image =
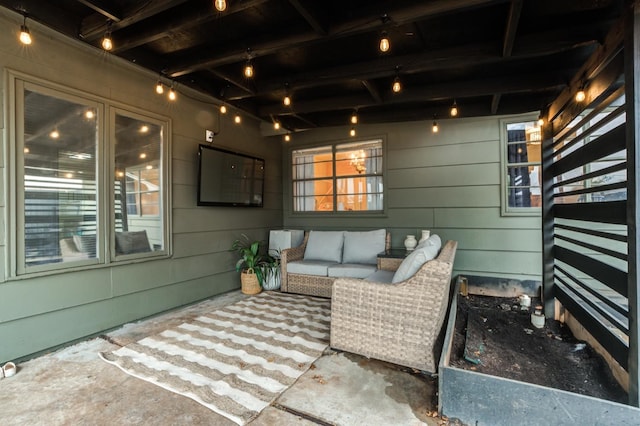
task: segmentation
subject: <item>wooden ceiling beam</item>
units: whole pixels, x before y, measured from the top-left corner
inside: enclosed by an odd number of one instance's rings
[[[141,9],[138,5],[129,5],[120,12],[120,16],[118,20],[110,18],[113,22],[111,25],[111,30],[116,31],[127,27],[186,2],[188,0],[154,0]],[[97,13],[89,16],[81,21],[79,33],[79,37],[87,41],[93,41],[99,38],[104,34],[108,27],[108,22],[104,19],[106,15],[101,13]],[[96,0],[78,0],[78,1],[91,7],[86,3],[96,3]]]
[[[506,2],[506,0],[437,0],[427,3],[421,3],[394,9],[392,5],[386,11],[373,10],[369,7],[354,14],[359,17],[331,27],[327,35],[323,36],[315,32],[309,33],[305,32],[266,41],[262,43],[252,44],[252,51],[257,56],[264,56],[278,53],[285,49],[302,46],[307,43],[321,40],[326,41],[363,33],[381,28],[386,24],[382,20],[372,19],[372,16],[387,14],[394,24],[399,25],[429,18],[441,14],[477,7]],[[241,61],[246,59],[246,44],[243,43],[221,51],[220,45],[210,46],[201,46],[202,52],[218,51],[214,57],[209,53],[205,56],[193,54],[189,55],[189,59],[179,61],[180,55],[175,55],[174,59],[167,62],[178,64],[169,70],[168,74],[174,78],[206,68],[217,67]],[[135,44],[135,38],[131,42]]]
[[[321,2],[305,0],[289,0],[289,2],[305,20],[318,35],[325,36],[328,34],[328,26],[326,16],[325,9],[320,8]]]
[[[505,57],[509,57],[512,53],[522,8],[523,0],[512,0],[509,11],[509,15],[508,15],[504,38],[502,55]]]
[[[362,84],[367,90],[371,96],[374,102],[378,104],[382,103],[383,101],[379,91],[375,85],[374,84],[374,83],[369,80],[362,80]]]
[[[490,109],[491,115],[496,115],[498,110],[501,97],[501,94],[497,93],[492,96],[491,106]]]
[[[219,14],[214,8],[212,1],[211,4],[188,5],[189,9],[183,13],[178,14],[164,15],[162,17],[156,18],[151,26],[147,26],[147,23],[141,23],[140,28],[132,27],[127,29],[126,34],[119,35],[121,38],[115,47],[114,52],[120,52],[132,49],[152,42],[171,35],[176,32],[189,30],[210,21],[221,18]],[[254,7],[266,2],[268,0],[248,0],[241,2],[230,2],[224,14],[226,16],[241,12],[249,8]],[[243,50],[246,60],[246,45]]]
[[[113,9],[112,5],[108,4],[103,0],[75,0],[93,10],[102,16],[113,22],[118,22],[122,20],[122,11]]]
[[[530,43],[526,37],[523,42],[527,49],[523,48],[519,49],[518,55],[505,58],[495,54],[495,44],[487,43],[453,47],[436,51],[429,51],[418,54],[400,56],[393,62],[404,64],[401,72],[405,75],[476,66],[504,65],[509,63],[526,59],[532,59],[568,50],[583,42],[583,40],[558,40],[555,44],[547,43],[541,45]],[[256,95],[260,96],[282,88],[287,82],[293,91],[297,90],[340,83],[350,79],[367,80],[392,77],[397,73],[395,67],[390,67],[388,63],[373,60],[359,63],[354,63],[332,68],[317,70],[292,76],[286,81],[280,79],[260,82],[258,91]],[[247,92],[239,92],[230,90],[227,98],[237,100],[247,97]],[[538,37],[544,42],[546,37],[537,34],[527,37]],[[596,44],[595,40],[590,44]]]
[[[442,101],[457,98],[460,105],[462,98],[493,96],[497,93],[530,93],[544,91],[560,90],[567,85],[563,78],[558,76],[554,73],[550,74],[529,73],[507,77],[500,77],[477,80],[459,81],[444,84],[440,83],[418,87],[395,94],[383,97],[381,103],[372,101],[369,97],[365,95],[324,98],[306,102],[297,102],[289,109],[279,104],[273,104],[259,108],[258,115],[264,117],[271,115],[285,115],[292,111],[299,113],[311,113],[330,110],[345,110],[357,108],[373,107],[380,104],[385,105],[418,104],[424,102]]]

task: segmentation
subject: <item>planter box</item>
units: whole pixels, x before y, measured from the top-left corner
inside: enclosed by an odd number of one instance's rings
[[[450,365],[457,310],[457,299],[460,285],[456,285],[452,301],[439,367],[439,411],[441,415],[458,419],[469,425],[556,425],[638,425],[640,421],[640,409],[610,401],[556,389],[461,369]],[[540,375],[546,374],[541,370]]]

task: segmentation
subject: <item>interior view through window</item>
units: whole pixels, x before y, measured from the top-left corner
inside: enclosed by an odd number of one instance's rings
[[[383,163],[382,140],[372,140],[296,150],[292,151],[293,203],[293,212],[373,211],[380,211],[384,210],[383,199]]]
[[[18,272],[56,268],[68,263],[78,264],[103,263],[105,243],[110,241],[108,227],[101,223],[98,204],[104,189],[100,176],[104,174],[98,166],[104,159],[102,153],[111,151],[99,142],[104,122],[104,108],[99,104],[25,82],[18,81],[18,85],[23,88],[23,116],[24,130],[22,146],[17,154],[19,179],[23,189],[18,191],[17,219],[24,234],[18,235],[17,245],[19,255]],[[163,123],[141,117],[114,108],[108,126],[110,130],[108,139],[114,143],[114,183],[112,192],[113,204],[114,252],[116,256],[165,250],[162,197],[162,171]]]

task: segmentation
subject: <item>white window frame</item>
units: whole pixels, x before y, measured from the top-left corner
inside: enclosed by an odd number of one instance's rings
[[[322,143],[305,146],[300,146],[292,147],[288,153],[288,167],[291,184],[288,189],[290,192],[289,200],[290,204],[290,215],[309,215],[316,216],[329,215],[333,216],[342,214],[350,216],[357,215],[385,215],[387,206],[386,201],[386,186],[384,177],[386,173],[387,161],[385,138],[380,136],[375,136],[356,140],[342,140]],[[336,201],[338,187],[337,181],[346,176],[337,176],[336,171],[336,154],[340,146],[379,141],[381,145],[382,165],[382,169],[380,174],[366,174],[363,176],[373,176],[382,178],[383,190],[381,196],[382,210],[356,210],[352,211],[344,210],[339,210]],[[318,211],[295,211],[294,187],[295,183],[292,170],[294,166],[293,161],[293,152],[297,150],[314,149],[322,149],[325,148],[332,154],[332,175],[326,178],[306,179],[308,181],[327,179],[332,181],[333,191],[333,209],[330,211],[326,210]]]
[[[171,209],[169,203],[171,198],[170,171],[171,119],[167,117],[141,110],[104,98],[13,70],[7,70],[5,74],[7,93],[7,140],[4,151],[7,161],[7,197],[6,216],[8,224],[5,251],[5,279],[10,280],[93,268],[107,267],[147,258],[151,259],[164,258],[171,256]],[[24,92],[25,88],[32,88],[40,93],[82,104],[95,108],[97,112],[96,186],[97,190],[96,199],[96,257],[66,262],[29,266],[25,266],[24,195]],[[113,166],[115,150],[113,140],[114,132],[111,118],[114,111],[127,111],[127,114],[142,117],[160,124],[163,128],[160,212],[162,219],[163,249],[146,253],[139,253],[115,256],[115,218],[113,212],[115,170]]]
[[[501,171],[500,175],[501,207],[501,216],[541,216],[541,207],[510,207],[508,204],[508,186],[509,177],[508,170],[510,165],[513,166],[518,164],[535,165],[539,167],[540,181],[541,182],[542,167],[541,162],[513,163],[508,163],[508,146],[507,125],[526,122],[536,122],[539,116],[532,114],[525,114],[511,117],[500,120],[500,163]],[[542,186],[540,183],[540,190],[542,190]]]

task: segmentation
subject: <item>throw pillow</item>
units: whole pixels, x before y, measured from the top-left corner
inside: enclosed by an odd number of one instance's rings
[[[344,246],[342,263],[373,264],[377,264],[377,255],[385,250],[386,229],[379,229],[379,230],[360,232],[353,232],[349,231],[345,232],[344,241]]]
[[[417,249],[423,248],[427,246],[436,246],[439,251],[442,245],[441,238],[436,234],[432,234],[430,237],[418,245],[416,248]]]
[[[340,263],[342,259],[342,253],[344,241],[344,231],[310,231],[304,255],[304,260],[315,260],[330,261]]]
[[[425,263],[430,260],[434,259],[437,255],[439,249],[431,245],[415,250],[404,259],[393,276],[392,283],[398,283],[406,280],[414,275],[420,268]]]
[[[151,251],[150,245],[147,237],[146,230],[141,231],[116,232],[115,240],[116,244],[116,254],[127,254],[147,252]]]

